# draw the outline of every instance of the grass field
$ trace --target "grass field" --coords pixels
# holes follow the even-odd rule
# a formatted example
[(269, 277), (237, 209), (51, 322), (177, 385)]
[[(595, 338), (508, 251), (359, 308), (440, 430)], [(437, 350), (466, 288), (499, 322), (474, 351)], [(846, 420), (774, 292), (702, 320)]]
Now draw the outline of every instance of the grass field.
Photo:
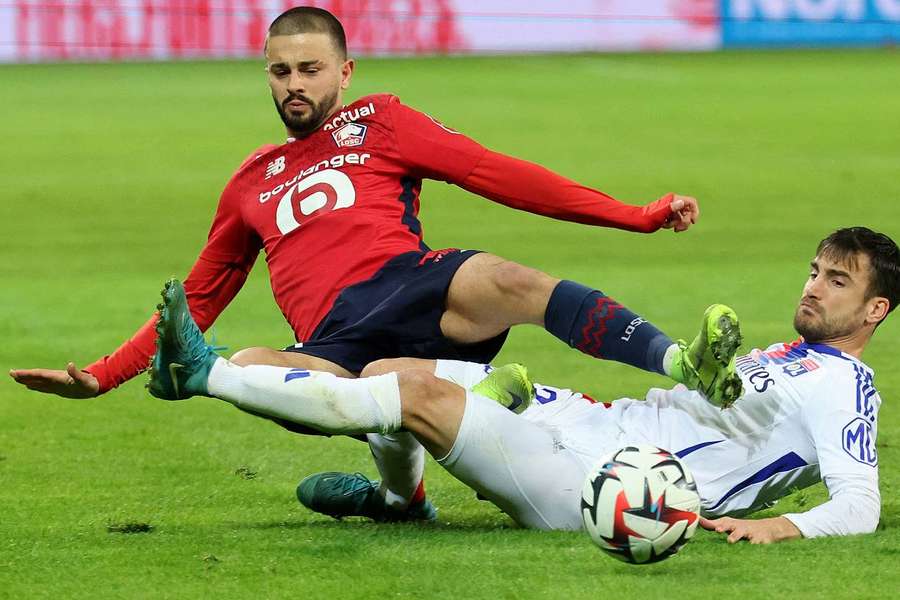
[[(169, 404), (149, 397), (138, 379), (98, 399), (75, 401), (29, 393), (4, 377), (0, 383), (0, 598), (101, 597), (518, 598), (658, 598), (887, 597), (900, 587), (900, 421), (897, 355), (900, 315), (880, 328), (865, 357), (883, 398), (878, 437), (883, 503), (880, 529), (871, 536), (794, 542), (770, 547), (728, 546), (722, 538), (701, 531), (678, 557), (657, 565), (634, 568), (603, 557), (583, 534), (527, 532), (429, 463), (428, 491), (440, 510), (439, 524), (423, 526), (338, 522), (309, 513), (294, 500), (294, 485), (305, 474), (330, 468), (375, 474), (364, 445), (349, 440), (302, 438), (207, 398)], [(643, 236), (550, 221), (504, 208), (437, 182), (425, 184), (421, 217), (430, 246), (478, 247), (605, 290), (677, 336), (692, 336), (703, 309), (714, 300), (732, 304), (742, 317), (749, 348), (791, 338), (791, 317), (817, 241), (835, 227), (864, 223), (900, 239), (900, 64), (894, 50), (399, 60), (363, 60), (350, 97), (387, 90), (494, 148), (539, 162), (627, 201), (645, 202), (673, 189), (701, 199), (702, 223), (688, 234)], [(164, 278), (186, 274), (203, 242), (219, 192), (235, 165), (255, 146), (282, 138), (259, 62), (0, 67), (0, 367), (11, 368), (81, 366), (112, 350), (149, 316)], [(598, 398), (639, 397), (662, 378), (580, 356), (535, 327), (515, 330), (499, 359), (525, 362), (539, 381), (581, 388)], [(216, 325), (217, 340), (234, 350), (251, 345), (285, 346), (293, 337), (273, 303), (262, 259), (247, 285)], [(773, 514), (811, 507), (826, 498), (821, 485), (783, 500)]]

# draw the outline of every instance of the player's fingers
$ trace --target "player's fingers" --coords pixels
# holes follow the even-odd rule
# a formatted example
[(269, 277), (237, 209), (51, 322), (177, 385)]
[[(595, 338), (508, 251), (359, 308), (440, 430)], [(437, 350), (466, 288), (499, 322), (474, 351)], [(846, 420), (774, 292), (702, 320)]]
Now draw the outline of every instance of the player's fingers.
[(696, 223), (700, 213), (699, 208), (699, 204), (695, 198), (688, 196), (675, 196), (675, 199), (670, 206), (674, 206), (676, 202), (680, 204), (678, 211), (684, 218), (694, 224)]
[(717, 520), (716, 531), (720, 533), (727, 533), (735, 531), (739, 525), (738, 521), (728, 517), (724, 517)]
[(42, 392), (53, 392), (55, 384), (48, 382), (45, 380), (30, 379), (28, 380), (20, 382), (28, 389), (35, 391)]
[(735, 527), (731, 532), (727, 540), (728, 542), (733, 544), (738, 542), (745, 537), (746, 533), (744, 529), (739, 527)]
[(67, 366), (67, 373), (71, 378), (73, 383), (77, 383), (81, 385), (88, 385), (90, 381), (91, 377), (90, 375), (77, 368), (74, 362), (69, 362)]
[(675, 196), (673, 201), (670, 204), (670, 210), (672, 213), (676, 213), (682, 210), (685, 206), (685, 202), (683, 198), (679, 196)]
[(684, 231), (688, 229), (692, 223), (690, 215), (686, 214), (684, 209), (680, 210), (674, 211), (669, 217), (662, 227), (668, 229), (673, 229), (676, 233)]
[(700, 210), (698, 201), (692, 197), (685, 197), (685, 211), (691, 215), (692, 224), (696, 222), (700, 215)]
[(19, 372), (15, 378), (16, 382), (26, 385), (51, 384), (60, 382), (52, 374), (28, 373)]
[(15, 378), (18, 378), (30, 376), (34, 376), (40, 374), (45, 371), (41, 369), (12, 369), (9, 374)]
[(719, 519), (708, 519), (700, 516), (699, 525), (704, 529), (712, 531), (716, 529)]

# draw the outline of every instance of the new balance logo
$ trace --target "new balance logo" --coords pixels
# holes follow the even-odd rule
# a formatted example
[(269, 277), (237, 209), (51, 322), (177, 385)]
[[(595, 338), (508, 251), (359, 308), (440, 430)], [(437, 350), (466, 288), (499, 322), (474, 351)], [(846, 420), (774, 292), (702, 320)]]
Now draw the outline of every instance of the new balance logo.
[(265, 175), (265, 179), (267, 180), (276, 175), (282, 173), (285, 169), (285, 157), (281, 156), (276, 159), (268, 164), (266, 168)]

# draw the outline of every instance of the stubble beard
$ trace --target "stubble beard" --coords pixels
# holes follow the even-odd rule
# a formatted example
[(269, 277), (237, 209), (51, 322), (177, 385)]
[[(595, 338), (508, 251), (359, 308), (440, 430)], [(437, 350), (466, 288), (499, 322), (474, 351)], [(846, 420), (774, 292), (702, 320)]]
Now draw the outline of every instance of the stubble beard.
[[(334, 91), (319, 102), (315, 102), (306, 96), (300, 95), (288, 95), (280, 104), (273, 94), (273, 101), (281, 119), (288, 130), (294, 137), (305, 137), (319, 128), (324, 122), (337, 102), (338, 91)], [(310, 108), (309, 113), (305, 116), (293, 116), (287, 113), (285, 106), (289, 101), (298, 99), (308, 104)]]
[(857, 329), (849, 319), (830, 319), (818, 310), (815, 311), (815, 317), (803, 313), (803, 306), (799, 306), (794, 316), (793, 325), (798, 334), (808, 343), (818, 343), (847, 337)]

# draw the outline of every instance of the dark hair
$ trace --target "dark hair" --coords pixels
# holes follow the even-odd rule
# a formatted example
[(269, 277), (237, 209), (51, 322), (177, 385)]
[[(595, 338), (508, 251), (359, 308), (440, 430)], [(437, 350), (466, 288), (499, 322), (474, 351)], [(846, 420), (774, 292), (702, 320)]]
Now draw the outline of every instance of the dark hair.
[(304, 33), (325, 33), (330, 37), (341, 58), (345, 60), (347, 56), (346, 36), (340, 21), (330, 12), (321, 8), (306, 6), (302, 6), (289, 9), (274, 19), (268, 29), (268, 37), (283, 35), (292, 35)]
[(900, 250), (895, 242), (885, 234), (875, 232), (865, 227), (851, 227), (837, 230), (820, 242), (816, 254), (855, 266), (857, 255), (861, 253), (868, 256), (871, 268), (870, 281), (867, 292), (867, 299), (877, 296), (887, 298), (889, 302), (889, 312), (895, 308), (900, 300)]

